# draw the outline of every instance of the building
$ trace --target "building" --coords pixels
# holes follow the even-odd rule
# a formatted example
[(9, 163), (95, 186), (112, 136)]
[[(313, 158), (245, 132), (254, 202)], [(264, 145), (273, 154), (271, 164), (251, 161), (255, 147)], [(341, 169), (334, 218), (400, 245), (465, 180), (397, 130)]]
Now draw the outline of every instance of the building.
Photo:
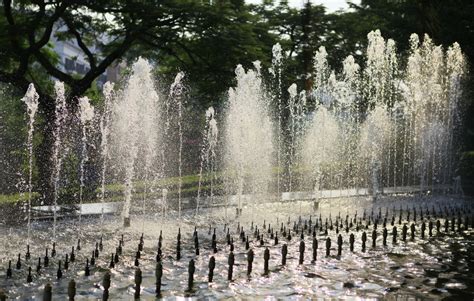
[[(90, 66), (86, 56), (82, 50), (78, 45), (76, 39), (66, 40), (58, 40), (56, 33), (67, 30), (66, 26), (62, 25), (55, 28), (52, 34), (52, 42), (54, 46), (54, 50), (59, 57), (60, 62), (58, 67), (64, 72), (70, 74), (75, 74), (81, 76), (85, 75), (90, 70)], [(120, 80), (122, 72), (126, 66), (124, 63), (119, 63), (108, 67), (106, 71), (101, 75), (96, 80), (99, 87), (102, 87), (107, 81), (116, 82)], [(87, 45), (92, 53), (96, 53), (99, 51), (95, 45)]]

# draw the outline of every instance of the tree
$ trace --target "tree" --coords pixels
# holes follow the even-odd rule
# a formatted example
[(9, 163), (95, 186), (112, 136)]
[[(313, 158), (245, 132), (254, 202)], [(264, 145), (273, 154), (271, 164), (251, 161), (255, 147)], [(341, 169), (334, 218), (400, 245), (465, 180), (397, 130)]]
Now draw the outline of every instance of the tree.
[[(282, 1), (276, 6), (271, 2), (265, 2), (254, 9), (268, 23), (269, 29), (278, 38), (277, 41), (281, 44), (283, 49), (286, 53), (285, 68), (283, 83), (284, 87), (289, 87), (292, 83), (296, 82), (298, 86), (308, 91), (311, 89), (311, 78), (307, 76), (312, 73), (313, 67), (313, 57), (318, 47), (326, 43), (327, 37), (330, 32), (330, 17), (326, 13), (324, 6), (320, 5), (312, 5), (310, 1), (306, 1), (304, 7), (301, 9), (290, 7), (286, 1)], [(286, 92), (286, 88), (282, 89)]]
[(139, 47), (133, 51), (145, 54), (157, 62), (158, 72), (166, 77), (174, 77), (177, 71), (185, 71), (188, 84), (190, 85), (190, 100), (194, 108), (200, 108), (203, 112), (209, 105), (220, 106), (225, 98), (224, 94), (234, 81), (236, 65), (241, 64), (247, 68), (252, 67), (252, 61), (260, 60), (263, 66), (268, 68), (271, 57), (271, 47), (276, 41), (276, 36), (268, 31), (268, 27), (260, 15), (254, 13), (253, 6), (247, 5), (242, 1), (235, 1), (221, 0), (195, 7), (192, 18), (193, 21), (180, 28), (162, 45), (156, 37), (161, 34), (160, 28), (154, 28)]

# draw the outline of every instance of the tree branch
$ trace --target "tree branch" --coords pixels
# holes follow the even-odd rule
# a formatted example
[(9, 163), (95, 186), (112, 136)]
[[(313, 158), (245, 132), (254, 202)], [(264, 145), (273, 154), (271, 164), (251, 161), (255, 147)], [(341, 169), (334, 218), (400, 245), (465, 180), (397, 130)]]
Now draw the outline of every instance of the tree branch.
[(41, 20), (44, 16), (45, 14), (45, 10), (46, 6), (44, 2), (45, 1), (37, 1), (36, 5), (37, 4), (40, 8), (39, 11), (36, 15), (34, 20), (29, 28), (32, 30), (29, 33), (29, 38), (30, 44), (34, 44), (35, 38), (36, 29), (38, 26)]
[(114, 61), (123, 56), (124, 53), (131, 47), (133, 43), (137, 38), (138, 34), (134, 33), (126, 32), (125, 37), (121, 44), (114, 50), (107, 55), (94, 69), (91, 68), (87, 74), (81, 79), (72, 85), (71, 84), (72, 90), (71, 95), (75, 96), (83, 94), (91, 85), (94, 80), (103, 73), (104, 73), (109, 66), (111, 66)]
[(34, 54), (43, 68), (45, 68), (48, 73), (53, 76), (62, 81), (68, 85), (73, 85), (75, 80), (69, 75), (61, 71), (52, 64), (41, 52), (42, 51), (36, 51)]
[[(69, 1), (63, 1), (60, 6), (56, 8), (54, 13), (49, 20), (49, 21), (42, 36), (39, 41), (35, 42), (34, 39), (34, 35), (32, 40), (30, 37), (30, 46), (28, 49), (29, 53), (32, 53), (38, 51), (49, 42), (54, 25), (55, 22), (63, 15), (67, 8), (69, 3)], [(33, 33), (35, 29), (33, 28)]]
[(4, 0), (3, 3), (4, 11), (7, 21), (9, 25), (8, 28), (8, 32), (9, 38), (17, 57), (19, 61), (19, 66), (16, 72), (16, 76), (23, 76), (26, 71), (26, 68), (28, 64), (28, 57), (25, 58), (22, 54), (23, 54), (23, 50), (20, 46), (18, 41), (18, 37), (16, 25), (12, 13), (11, 4), (12, 0)]
[(63, 19), (68, 27), (70, 33), (72, 33), (75, 37), (78, 44), (78, 45), (86, 55), (88, 58), (91, 69), (95, 69), (96, 67), (96, 60), (94, 56), (87, 46), (83, 41), (80, 34), (76, 29), (73, 23), (69, 18), (69, 16), (63, 16)]
[(166, 51), (167, 53), (173, 57), (182, 64), (183, 68), (187, 66), (186, 62), (182, 60), (176, 52), (172, 50), (172, 48), (164, 46), (161, 44), (156, 43), (145, 38), (146, 37), (141, 37), (140, 40), (152, 47)]
[(29, 83), (23, 76), (20, 76), (16, 74), (3, 72), (4, 71), (0, 71), (0, 81), (6, 83), (8, 83), (20, 88), (21, 90), (26, 91), (28, 87)]

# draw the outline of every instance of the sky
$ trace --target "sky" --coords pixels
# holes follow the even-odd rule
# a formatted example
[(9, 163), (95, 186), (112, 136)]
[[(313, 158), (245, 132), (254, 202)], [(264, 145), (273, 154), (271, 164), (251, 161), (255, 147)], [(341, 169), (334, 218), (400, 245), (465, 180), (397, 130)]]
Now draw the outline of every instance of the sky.
[[(339, 9), (347, 9), (348, 7), (346, 0), (309, 0), (314, 4), (321, 4), (327, 7), (328, 12), (333, 12)], [(302, 7), (305, 0), (288, 0), (289, 5), (295, 7)], [(263, 1), (259, 0), (247, 0), (248, 3), (260, 3)], [(351, 0), (351, 2), (358, 3), (361, 1), (359, 0)]]

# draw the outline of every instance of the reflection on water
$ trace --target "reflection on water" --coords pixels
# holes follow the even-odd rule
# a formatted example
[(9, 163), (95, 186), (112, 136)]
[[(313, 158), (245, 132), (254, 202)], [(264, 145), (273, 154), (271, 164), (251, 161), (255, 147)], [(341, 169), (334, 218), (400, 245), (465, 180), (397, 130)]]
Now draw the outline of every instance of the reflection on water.
[[(443, 197), (416, 198), (402, 197), (386, 197), (374, 203), (364, 198), (324, 201), (315, 212), (311, 202), (276, 204), (246, 205), (239, 220), (232, 215), (234, 209), (224, 209), (203, 210), (199, 217), (194, 217), (191, 211), (179, 222), (171, 212), (165, 220), (151, 210), (146, 216), (134, 215), (131, 228), (122, 229), (120, 218), (109, 216), (101, 230), (99, 219), (83, 219), (84, 224), (79, 234), (73, 220), (63, 220), (58, 228), (57, 255), (37, 275), (36, 268), (38, 256), (44, 257), (46, 244), (51, 249), (51, 224), (45, 221), (33, 225), (32, 259), (24, 260), (26, 229), (2, 227), (0, 287), (6, 291), (9, 297), (27, 300), (41, 297), (45, 283), (52, 282), (54, 298), (66, 299), (68, 281), (74, 277), (77, 284), (77, 299), (101, 299), (103, 291), (101, 283), (105, 271), (109, 270), (110, 257), (123, 233), (124, 249), (119, 263), (112, 269), (111, 299), (132, 299), (134, 292), (134, 262), (141, 232), (145, 233), (144, 249), (139, 261), (143, 276), (141, 300), (155, 300), (155, 268), (158, 237), (163, 230), (163, 261), (162, 296), (166, 298), (185, 297), (218, 299), (259, 297), (288, 298), (387, 298), (395, 300), (406, 300), (449, 297), (459, 300), (473, 299), (474, 295), (474, 280), (471, 272), (474, 268), (474, 233), (473, 229), (445, 233), (443, 219), (439, 218), (442, 225), (440, 235), (433, 228), (433, 237), (429, 237), (427, 228), (424, 240), (420, 236), (420, 207), (426, 220), (436, 221), (432, 214), (432, 208), (465, 208), (472, 205), (468, 201)], [(306, 249), (304, 265), (298, 265), (299, 234), (292, 232), (293, 239), (289, 242), (279, 233), (279, 244), (275, 245), (268, 232), (269, 224), (276, 233), (282, 225), (291, 229), (301, 213), (302, 219), (300, 229), (311, 214), (312, 224), (321, 216), (323, 223), (330, 215), (334, 224), (339, 213), (344, 223), (346, 216), (362, 218), (365, 208), (367, 220), (372, 213), (374, 217), (381, 213), (383, 217), (388, 208), (387, 227), (389, 231), (386, 248), (382, 244), (382, 224), (378, 225), (376, 247), (372, 248), (372, 224), (367, 231), (367, 250), (362, 253), (361, 242), (362, 231), (339, 229), (343, 239), (342, 256), (337, 257), (337, 235), (335, 226), (327, 232), (332, 241), (331, 256), (325, 257), (326, 235), (318, 230), (318, 257), (315, 263), (311, 263), (312, 237), (308, 230), (304, 232)], [(403, 219), (407, 217), (405, 209), (414, 207), (418, 210), (416, 240), (410, 241), (410, 230), (406, 243), (401, 240), (401, 227), (398, 223), (400, 205), (404, 210)], [(56, 279), (59, 258), (64, 262), (64, 256), (75, 245), (80, 237), (82, 249), (76, 252), (76, 261), (70, 264), (62, 279)], [(236, 230), (240, 222), (255, 253), (252, 276), (248, 278), (245, 244), (240, 239)], [(234, 241), (235, 264), (233, 282), (227, 281), (229, 247), (226, 243), (227, 226)], [(90, 257), (101, 236), (103, 237), (104, 249), (91, 269), (91, 276), (84, 277), (85, 260)], [(187, 292), (188, 264), (190, 259), (194, 259), (196, 266), (194, 290)], [(263, 252), (267, 245), (270, 251), (270, 274), (263, 277)], [(219, 252), (212, 254), (209, 220), (216, 229)], [(213, 283), (208, 283), (208, 263), (211, 255), (215, 255), (216, 263)], [(175, 260), (177, 228), (181, 228), (182, 260)], [(393, 212), (398, 230), (397, 244), (393, 244), (390, 224)], [(193, 231), (196, 224), (200, 245), (200, 256), (194, 255)], [(287, 266), (281, 266), (281, 248), (284, 242), (288, 244)], [(254, 236), (255, 229), (251, 230), (252, 220), (264, 237), (264, 247)], [(12, 260), (13, 279), (6, 279), (7, 260)], [(354, 253), (349, 252), (349, 233), (355, 234)], [(33, 283), (25, 284), (29, 265), (33, 270)], [(18, 252), (22, 252), (22, 268), (15, 270)], [(462, 214), (472, 219), (471, 207)]]

